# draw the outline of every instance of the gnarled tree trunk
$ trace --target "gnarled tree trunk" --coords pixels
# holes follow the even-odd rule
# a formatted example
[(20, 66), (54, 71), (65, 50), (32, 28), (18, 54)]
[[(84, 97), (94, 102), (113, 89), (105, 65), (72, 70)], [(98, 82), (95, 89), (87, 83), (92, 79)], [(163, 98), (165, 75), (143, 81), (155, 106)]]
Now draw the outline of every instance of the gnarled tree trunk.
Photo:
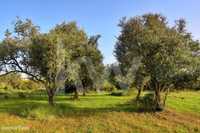
[(138, 88), (138, 92), (136, 97), (136, 101), (138, 101), (140, 97), (142, 89), (140, 88)]
[(161, 95), (160, 88), (156, 88), (155, 91), (155, 107), (156, 111), (162, 111), (164, 108), (164, 104), (163, 106)]
[(49, 95), (48, 98), (49, 105), (52, 105), (53, 107), (54, 103), (54, 97), (51, 95)]
[(74, 99), (76, 99), (74, 100), (79, 99), (78, 89), (76, 88), (74, 92)]
[(86, 96), (86, 90), (84, 88), (83, 92), (83, 96)]
[(54, 104), (54, 99), (55, 91), (53, 89), (49, 89), (47, 90), (48, 98), (49, 105), (53, 106)]

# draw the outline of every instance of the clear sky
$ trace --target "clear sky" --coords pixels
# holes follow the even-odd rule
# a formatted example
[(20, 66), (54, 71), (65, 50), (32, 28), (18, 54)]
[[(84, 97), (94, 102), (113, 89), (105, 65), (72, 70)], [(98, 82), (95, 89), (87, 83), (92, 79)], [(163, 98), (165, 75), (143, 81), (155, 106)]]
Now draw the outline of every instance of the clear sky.
[(5, 29), (10, 27), (11, 23), (16, 19), (16, 15), (22, 18), (28, 18), (32, 19), (34, 23), (40, 26), (43, 32), (47, 32), (50, 28), (63, 21), (77, 21), (78, 25), (84, 29), (89, 35), (101, 34), (100, 45), (99, 47), (102, 52), (104, 56), (104, 63), (112, 63), (116, 61), (113, 55), (113, 51), (116, 40), (116, 36), (118, 35), (120, 30), (117, 26), (120, 19), (124, 16), (130, 17), (131, 16), (141, 15), (145, 13), (151, 12), (155, 13), (161, 13), (169, 18), (169, 24), (172, 24), (176, 18), (185, 18), (188, 22), (188, 28), (193, 34), (196, 39), (200, 39), (200, 0), (0, 0), (0, 38), (2, 40)]

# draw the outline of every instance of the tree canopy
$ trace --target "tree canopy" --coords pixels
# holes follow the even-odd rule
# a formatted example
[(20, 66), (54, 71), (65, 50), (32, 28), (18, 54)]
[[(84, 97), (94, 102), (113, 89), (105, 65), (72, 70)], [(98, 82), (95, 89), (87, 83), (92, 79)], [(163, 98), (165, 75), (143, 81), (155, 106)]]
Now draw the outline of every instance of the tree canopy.
[[(67, 81), (74, 82), (75, 85), (79, 80), (81, 84), (84, 79), (88, 78), (98, 77), (103, 70), (103, 66), (102, 61), (103, 57), (97, 47), (97, 42), (99, 37), (88, 37), (84, 31), (78, 27), (75, 22), (70, 22), (68, 23), (64, 22), (55, 26), (55, 27), (47, 33), (41, 33), (38, 26), (34, 25), (31, 20), (27, 20), (23, 21), (18, 19), (14, 26), (14, 32), (12, 33), (7, 30), (5, 34), (5, 39), (1, 42), (0, 49), (0, 60), (1, 76), (3, 76), (12, 73), (24, 73), (30, 78), (34, 80), (42, 82), (45, 86), (49, 97), (49, 103), (53, 106), (53, 98), (57, 89), (64, 86)], [(94, 71), (93, 73), (93, 77), (89, 77), (89, 73), (83, 76), (80, 72), (85, 71), (86, 67), (90, 69), (88, 64), (84, 68), (82, 64), (87, 64), (89, 62)]]
[[(165, 91), (172, 87), (175, 81), (175, 77), (184, 73), (195, 75), (198, 73), (200, 64), (199, 63), (199, 57), (194, 57), (193, 53), (199, 51), (199, 42), (194, 40), (191, 35), (186, 29), (186, 23), (184, 19), (177, 20), (175, 26), (171, 27), (168, 25), (166, 17), (159, 14), (144, 14), (146, 15), (134, 17), (127, 20), (125, 19), (122, 20), (119, 25), (122, 28), (121, 33), (118, 38), (118, 41), (115, 47), (115, 53), (116, 57), (120, 64), (123, 72), (128, 73), (130, 68), (133, 66), (132, 61), (136, 58), (140, 59), (141, 64), (136, 71), (143, 71), (139, 73), (141, 76), (142, 72), (144, 76), (149, 76), (151, 80), (149, 80), (151, 87), (155, 92), (155, 103), (157, 109), (161, 109), (163, 105), (161, 102), (161, 97), (160, 92)], [(138, 76), (135, 77), (138, 78)]]

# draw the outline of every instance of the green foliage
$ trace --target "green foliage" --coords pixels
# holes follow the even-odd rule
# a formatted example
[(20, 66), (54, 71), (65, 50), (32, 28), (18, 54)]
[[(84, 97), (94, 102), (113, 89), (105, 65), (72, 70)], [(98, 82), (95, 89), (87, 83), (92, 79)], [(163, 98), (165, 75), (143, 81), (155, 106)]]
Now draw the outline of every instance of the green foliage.
[(27, 93), (21, 92), (18, 93), (19, 98), (26, 98), (27, 97), (26, 94)]
[(40, 119), (42, 120), (55, 118), (56, 116), (60, 116), (60, 117), (64, 115), (65, 114), (64, 111), (66, 110), (66, 106), (61, 105), (57, 105), (54, 107), (50, 106), (46, 105), (48, 106), (43, 106), (36, 108), (34, 108), (28, 111), (24, 114), (27, 118), (28, 117), (36, 119)]
[[(98, 45), (98, 38), (101, 36), (94, 36), (89, 38), (83, 30), (79, 28), (75, 22), (63, 23), (57, 25), (47, 33), (41, 33), (38, 27), (33, 24), (31, 20), (25, 20), (17, 19), (14, 25), (14, 29), (12, 33), (7, 30), (5, 34), (6, 36), (1, 45), (0, 46), (0, 66), (1, 76), (3, 76), (12, 73), (23, 73), (27, 75), (30, 79), (41, 82), (46, 88), (49, 99), (50, 104), (53, 104), (53, 98), (57, 89), (63, 87), (67, 81), (73, 82), (75, 84), (80, 84), (80, 82), (84, 82), (84, 86), (88, 87), (91, 81), (96, 85), (98, 80), (100, 81), (103, 70), (103, 65), (102, 61), (103, 57), (97, 47)], [(81, 74), (86, 71), (88, 73)]]
[(129, 84), (133, 81), (130, 80), (130, 75), (126, 74), (128, 75), (124, 75), (121, 70), (120, 66), (116, 63), (112, 63), (114, 64), (107, 65), (104, 74), (105, 72), (104, 77), (105, 81), (106, 80), (112, 84), (118, 89), (126, 89), (131, 85)]
[(132, 87), (128, 88), (126, 92), (126, 96), (131, 96), (136, 95), (136, 88)]
[(198, 73), (199, 78), (199, 66), (200, 66), (198, 57), (193, 56), (193, 52), (197, 51), (198, 42), (193, 40), (189, 33), (185, 29), (185, 20), (179, 20), (174, 27), (168, 27), (167, 21), (165, 17), (159, 14), (145, 14), (145, 15), (132, 18), (128, 20), (125, 19), (121, 21), (119, 25), (122, 29), (117, 41), (115, 52), (116, 57), (119, 62), (121, 67), (125, 73), (129, 73), (129, 69), (134, 65), (132, 61), (136, 58), (140, 60), (140, 65), (138, 68), (138, 73), (136, 76), (136, 81), (137, 87), (141, 88), (141, 86), (145, 77), (150, 77), (149, 81), (152, 89), (155, 90), (155, 94), (157, 99), (157, 105), (159, 106), (161, 105), (160, 100), (160, 91), (165, 91), (170, 88), (172, 88), (175, 81), (174, 77), (183, 73), (191, 73), (191, 75), (196, 75), (193, 73)]
[(117, 90), (117, 89), (114, 85), (107, 81), (106, 80), (103, 84), (102, 89), (103, 91), (107, 91), (111, 92)]
[(23, 90), (26, 91), (31, 91), (43, 89), (43, 88), (42, 84), (38, 83), (28, 79), (23, 79), (20, 75), (16, 74), (10, 74), (6, 76), (0, 78), (0, 89), (5, 91), (9, 91), (8, 92), (13, 90), (14, 91), (19, 91), (17, 90), (21, 91)]
[(122, 91), (115, 91), (111, 92), (111, 94), (109, 95), (114, 96), (125, 96), (126, 95), (126, 91), (120, 90)]

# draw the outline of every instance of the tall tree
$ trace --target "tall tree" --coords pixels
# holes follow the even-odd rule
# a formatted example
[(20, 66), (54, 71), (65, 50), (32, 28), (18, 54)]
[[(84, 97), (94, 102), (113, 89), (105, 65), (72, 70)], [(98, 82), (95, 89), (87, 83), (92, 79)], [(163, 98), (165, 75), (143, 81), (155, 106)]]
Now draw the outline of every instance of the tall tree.
[(167, 21), (165, 17), (159, 14), (149, 14), (145, 14), (145, 15), (132, 18), (128, 20), (124, 19), (120, 22), (119, 26), (122, 28), (121, 33), (118, 38), (118, 41), (115, 47), (115, 53), (116, 57), (125, 73), (128, 73), (128, 69), (132, 66), (132, 60), (139, 57), (142, 66), (137, 69), (143, 67), (142, 71), (151, 78), (149, 80), (152, 90), (154, 90), (155, 100), (155, 109), (162, 110), (164, 106), (165, 100), (161, 98), (161, 93), (166, 91), (173, 86), (174, 78), (177, 75), (181, 73), (193, 73), (199, 66), (198, 58), (197, 60), (192, 54), (194, 49), (200, 45), (193, 40), (189, 33), (186, 32), (185, 27), (185, 21), (183, 20), (179, 21), (175, 27), (168, 27)]
[(0, 60), (1, 68), (1, 76), (3, 76), (12, 73), (22, 73), (26, 74), (30, 78), (41, 82), (45, 85), (49, 99), (49, 104), (54, 105), (53, 99), (55, 91), (58, 86), (57, 78), (59, 74), (63, 70), (64, 63), (67, 53), (67, 52), (60, 48), (60, 44), (58, 40), (53, 36), (49, 34), (41, 34), (37, 26), (34, 26), (31, 20), (22, 21), (19, 18), (15, 24), (13, 35), (7, 31), (5, 40), (2, 42), (0, 50), (1, 50)]
[[(75, 90), (75, 98), (78, 98), (78, 91), (79, 87), (81, 87), (83, 92), (91, 87), (91, 88), (95, 88), (100, 80), (102, 76), (101, 76), (103, 72), (103, 57), (101, 53), (98, 48), (98, 40), (100, 37), (100, 35), (89, 37), (86, 34), (83, 30), (78, 28), (75, 22), (72, 22), (67, 24), (65, 23), (58, 25), (50, 32), (60, 36), (63, 40), (62, 42), (65, 49), (69, 49), (70, 55), (70, 59), (72, 62), (76, 67), (76, 73), (74, 77), (67, 81), (71, 84), (75, 84), (75, 86), (77, 86)], [(75, 70), (75, 67), (71, 68)]]
[[(0, 65), (1, 77), (11, 73), (23, 73), (27, 75), (30, 79), (42, 82), (45, 85), (49, 99), (49, 104), (52, 105), (54, 104), (54, 96), (57, 88), (63, 87), (66, 81), (77, 83), (80, 81), (80, 72), (81, 68), (79, 60), (87, 57), (93, 61), (96, 66), (102, 66), (98, 64), (102, 62), (102, 56), (96, 45), (94, 45), (97, 41), (91, 45), (87, 36), (85, 32), (77, 26), (75, 22), (63, 23), (58, 25), (47, 33), (42, 33), (39, 31), (39, 27), (36, 26), (28, 19), (24, 21), (18, 19), (14, 26), (14, 32), (10, 33), (7, 29), (5, 39), (1, 42), (0, 49)], [(100, 67), (96, 67), (95, 71), (101, 70)], [(77, 89), (76, 92), (77, 95)]]

